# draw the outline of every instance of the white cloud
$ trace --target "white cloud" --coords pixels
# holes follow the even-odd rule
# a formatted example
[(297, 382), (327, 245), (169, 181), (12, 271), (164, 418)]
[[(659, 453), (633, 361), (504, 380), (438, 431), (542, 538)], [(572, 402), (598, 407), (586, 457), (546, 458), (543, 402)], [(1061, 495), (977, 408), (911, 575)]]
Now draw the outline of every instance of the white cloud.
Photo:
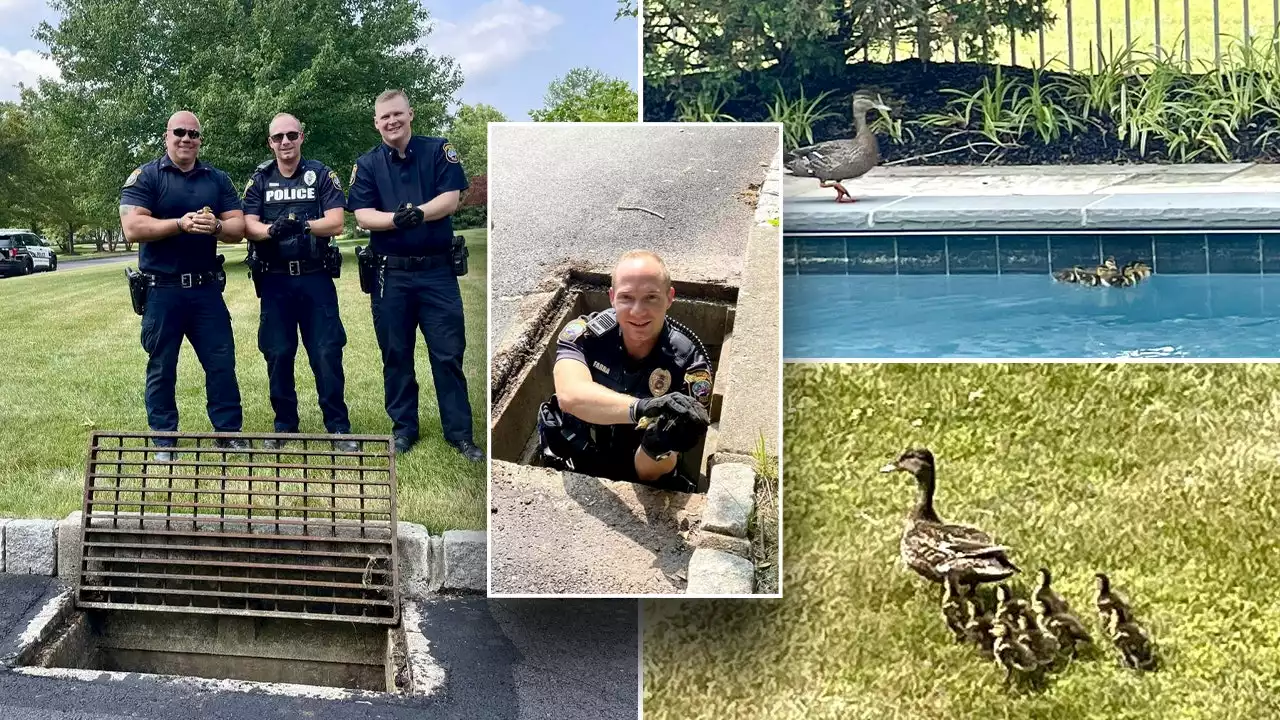
[(38, 77), (43, 76), (54, 78), (60, 78), (60, 71), (54, 62), (33, 50), (25, 49), (12, 52), (0, 46), (0, 101), (15, 101), (19, 99), (19, 91), (17, 85), (20, 81), (29, 86), (34, 85)]
[(493, 0), (476, 8), (468, 20), (458, 23), (434, 21), (434, 27), (427, 39), (427, 46), (433, 54), (449, 55), (459, 63), (465, 78), (469, 80), (513, 64), (529, 53), (540, 48), (546, 35), (563, 22), (563, 18), (542, 6), (527, 4), (521, 0)]

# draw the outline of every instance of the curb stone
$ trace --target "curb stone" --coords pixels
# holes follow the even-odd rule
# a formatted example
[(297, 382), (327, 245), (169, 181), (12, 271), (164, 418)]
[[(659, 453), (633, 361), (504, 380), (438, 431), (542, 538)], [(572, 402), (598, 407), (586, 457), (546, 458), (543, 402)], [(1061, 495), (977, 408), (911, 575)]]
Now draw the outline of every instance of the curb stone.
[(754, 506), (755, 472), (750, 466), (739, 463), (723, 463), (715, 466), (712, 470), (702, 522), (702, 529), (738, 538), (745, 538), (749, 518)]
[(5, 573), (55, 576), (57, 570), (56, 521), (44, 519), (33, 520), (22, 519), (9, 521), (4, 528), (5, 538)]
[(486, 578), (487, 556), (487, 533), (483, 531), (470, 531), (448, 530), (443, 534), (443, 590), (485, 591), (487, 586)]
[(689, 564), (686, 594), (695, 595), (750, 595), (754, 589), (754, 562), (738, 556), (718, 550), (700, 547), (694, 551)]

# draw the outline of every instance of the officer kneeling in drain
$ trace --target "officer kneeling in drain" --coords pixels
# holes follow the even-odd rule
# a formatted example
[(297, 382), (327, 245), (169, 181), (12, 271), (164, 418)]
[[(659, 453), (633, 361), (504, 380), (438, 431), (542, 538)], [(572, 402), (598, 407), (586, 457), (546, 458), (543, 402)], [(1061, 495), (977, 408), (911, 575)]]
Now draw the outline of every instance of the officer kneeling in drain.
[[(261, 304), (258, 344), (267, 364), (270, 398), (275, 415), (274, 428), (277, 433), (299, 433), (299, 419), (294, 370), (300, 332), (314, 376), (318, 398), (326, 430), (332, 434), (350, 434), (351, 428), (344, 392), (343, 349), (348, 340), (340, 318), (334, 278), (340, 275), (341, 255), (329, 239), (343, 231), (345, 199), (337, 174), (319, 161), (302, 158), (301, 149), (305, 136), (298, 118), (281, 112), (269, 124), (267, 141), (275, 157), (259, 165), (245, 189), (246, 235), (251, 242), (247, 261)], [(339, 451), (354, 452), (360, 449), (354, 440), (341, 440), (334, 444)], [(280, 448), (286, 441), (264, 440), (264, 447)]]
[[(182, 111), (171, 115), (165, 131), (166, 154), (133, 170), (121, 191), (120, 212), (123, 233), (132, 242), (139, 243), (139, 271), (126, 270), (135, 312), (141, 316), (141, 345), (148, 355), (145, 398), (149, 427), (154, 431), (177, 431), (179, 418), (175, 395), (179, 353), (184, 337), (189, 340), (206, 374), (207, 412), (215, 432), (241, 432), (242, 407), (235, 371), (235, 353), (230, 314), (222, 296), (226, 278), (222, 256), (216, 254), (218, 242), (239, 243), (243, 236), (243, 216), (240, 198), (226, 173), (197, 159), (203, 139), (199, 120), (192, 112)], [(247, 449), (246, 439), (218, 440), (220, 448)], [(159, 451), (156, 456), (161, 461), (173, 460), (171, 451)], [(172, 438), (156, 439), (158, 446), (173, 447)]]
[(556, 394), (540, 407), (539, 428), (543, 460), (551, 467), (617, 480), (645, 483), (661, 489), (697, 493), (697, 480), (679, 465), (679, 454), (692, 450), (705, 436), (710, 420), (708, 412), (712, 387), (712, 368), (703, 344), (690, 330), (666, 315), (676, 295), (664, 262), (649, 251), (630, 251), (619, 259), (609, 293), (612, 309), (571, 321), (559, 335), (554, 374)]

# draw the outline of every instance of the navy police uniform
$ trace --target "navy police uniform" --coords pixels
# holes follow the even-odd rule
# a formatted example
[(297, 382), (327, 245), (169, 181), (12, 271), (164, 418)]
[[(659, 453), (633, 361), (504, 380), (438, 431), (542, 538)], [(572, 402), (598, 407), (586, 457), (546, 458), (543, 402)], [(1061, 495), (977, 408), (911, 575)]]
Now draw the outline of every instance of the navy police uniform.
[[(414, 363), (416, 332), (420, 328), (427, 346), (444, 436), (449, 443), (472, 442), (472, 417), (462, 363), (465, 347), (465, 326), (460, 288), (451, 264), (452, 220), (448, 216), (410, 228), (371, 232), (370, 251), (386, 259), (381, 287), (371, 293), (372, 317), (383, 360), (385, 404), (395, 435), (415, 442), (419, 437), (418, 392)], [(469, 184), (455, 149), (443, 138), (412, 136), (403, 157), (384, 142), (357, 159), (349, 186), (348, 211), (366, 208), (392, 213), (406, 204), (421, 205), (446, 192), (466, 190)]]
[[(226, 280), (214, 235), (180, 233), (163, 239), (139, 244), (139, 269), (148, 280), (147, 300), (141, 326), (141, 345), (148, 354), (145, 400), (150, 428), (155, 431), (177, 431), (179, 421), (175, 393), (178, 360), (183, 337), (189, 340), (205, 372), (208, 415), (215, 432), (240, 432), (242, 425), (242, 406), (235, 370), (235, 352), (230, 315), (221, 293)], [(226, 173), (199, 160), (189, 172), (183, 172), (167, 154), (132, 171), (122, 188), (120, 204), (147, 208), (158, 219), (175, 219), (208, 206), (215, 215), (242, 209), (239, 196)]]
[[(261, 300), (258, 344), (267, 364), (270, 398), (275, 415), (275, 432), (297, 433), (299, 426), (294, 368), (300, 333), (316, 383), (317, 393), (326, 429), (333, 434), (350, 433), (350, 420), (344, 396), (343, 348), (348, 341), (339, 313), (336, 289), (326, 261), (329, 238), (316, 238), (306, 231), (290, 237), (249, 242), (253, 258), (251, 262)], [(322, 218), (327, 210), (345, 207), (345, 197), (336, 173), (317, 160), (301, 159), (292, 176), (284, 176), (274, 158), (259, 165), (246, 188), (244, 201), (245, 215), (257, 215), (265, 225), (291, 214), (300, 222)]]
[[(616, 392), (634, 397), (657, 397), (673, 391), (687, 394), (709, 411), (713, 384), (712, 366), (704, 346), (690, 329), (668, 316), (655, 347), (644, 359), (635, 360), (626, 350), (614, 309), (579, 317), (567, 324), (558, 337), (556, 361), (572, 359), (589, 367), (593, 381)], [(543, 459), (551, 466), (615, 480), (637, 482), (633, 456), (641, 443), (643, 431), (634, 425), (597, 425), (585, 422), (562, 410), (554, 394), (539, 410), (539, 430)], [(673, 471), (652, 484), (662, 488), (692, 491), (696, 488), (697, 467), (683, 458)]]

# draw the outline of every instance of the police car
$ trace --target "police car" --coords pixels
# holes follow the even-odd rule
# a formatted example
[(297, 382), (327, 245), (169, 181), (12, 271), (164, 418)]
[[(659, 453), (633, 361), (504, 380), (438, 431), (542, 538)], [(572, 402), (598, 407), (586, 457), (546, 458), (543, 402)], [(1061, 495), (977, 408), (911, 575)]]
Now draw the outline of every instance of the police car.
[(0, 275), (25, 275), (37, 271), (54, 271), (57, 267), (57, 255), (45, 239), (25, 229), (0, 229)]

